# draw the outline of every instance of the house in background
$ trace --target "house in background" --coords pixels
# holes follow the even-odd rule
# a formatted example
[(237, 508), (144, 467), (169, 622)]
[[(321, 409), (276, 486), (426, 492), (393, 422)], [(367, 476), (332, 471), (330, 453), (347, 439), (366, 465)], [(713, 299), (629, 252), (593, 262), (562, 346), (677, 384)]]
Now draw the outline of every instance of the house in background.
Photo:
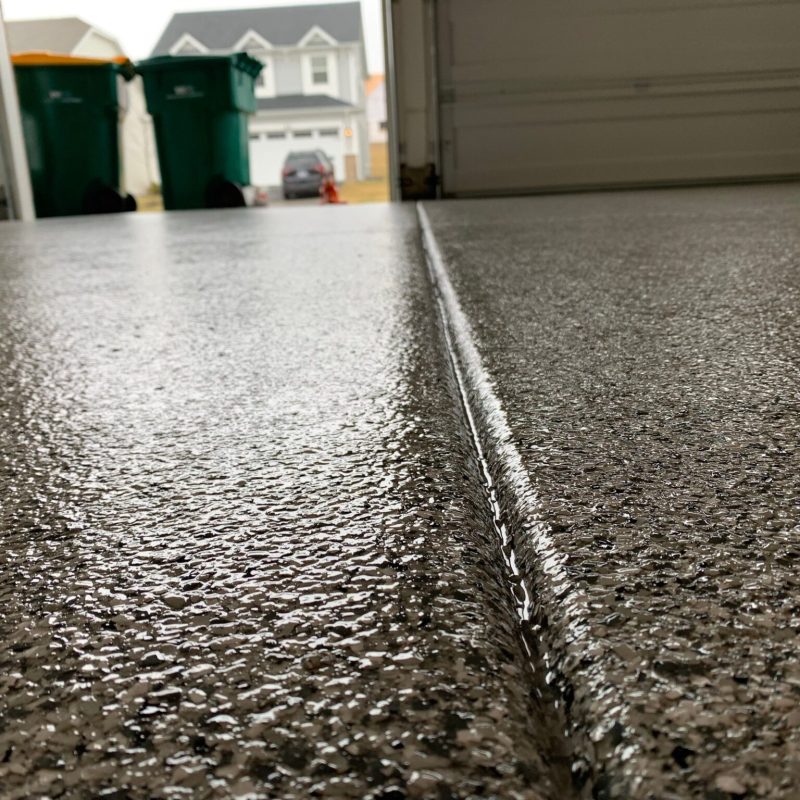
[[(111, 58), (125, 54), (116, 39), (76, 17), (7, 21), (6, 30), (11, 53), (35, 51), (46, 51), (59, 54), (93, 58)], [(159, 176), (152, 122), (147, 112), (141, 78), (137, 76), (133, 81), (127, 83), (120, 79), (122, 101), (127, 108), (120, 131), (122, 171), (122, 188), (131, 194), (140, 195), (148, 192), (152, 184), (159, 182)]]
[(338, 180), (361, 180), (369, 174), (369, 147), (365, 95), (366, 61), (360, 2), (183, 13), (173, 16), (154, 49), (153, 55), (189, 55), (245, 51), (265, 64), (256, 88), (258, 111), (249, 119), (251, 180), (255, 185), (276, 186), (281, 183), (281, 171), (286, 155), (292, 151), (321, 149), (330, 156)]
[(368, 130), (370, 145), (370, 157), (371, 177), (375, 179), (388, 180), (389, 175), (388, 154), (388, 137), (387, 104), (385, 76), (381, 74), (374, 74), (369, 76), (366, 85), (366, 95)]
[(373, 74), (368, 77), (366, 84), (366, 100), (369, 137), (370, 143), (386, 144), (388, 140), (387, 107), (385, 76), (381, 74)]

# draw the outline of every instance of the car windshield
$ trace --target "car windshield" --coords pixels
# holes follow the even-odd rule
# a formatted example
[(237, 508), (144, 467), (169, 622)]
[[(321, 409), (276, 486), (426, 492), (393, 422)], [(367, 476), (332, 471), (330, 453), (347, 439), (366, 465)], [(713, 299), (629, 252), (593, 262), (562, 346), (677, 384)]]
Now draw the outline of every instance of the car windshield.
[(320, 161), (316, 154), (312, 153), (300, 153), (296, 154), (290, 154), (286, 160), (286, 165), (295, 169), (310, 169), (317, 165)]

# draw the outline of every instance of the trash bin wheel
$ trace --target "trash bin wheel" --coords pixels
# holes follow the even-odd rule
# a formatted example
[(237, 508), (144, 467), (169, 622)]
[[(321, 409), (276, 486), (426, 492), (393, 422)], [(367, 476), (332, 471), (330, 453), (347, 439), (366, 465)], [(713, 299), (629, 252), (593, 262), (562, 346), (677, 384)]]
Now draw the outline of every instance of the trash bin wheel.
[(124, 211), (129, 212), (134, 212), (137, 210), (138, 206), (137, 202), (134, 196), (130, 194), (126, 194), (123, 201)]
[(117, 190), (105, 184), (98, 180), (93, 180), (85, 191), (83, 202), (83, 212), (87, 214), (94, 214), (117, 213), (126, 210), (125, 200)]
[(234, 182), (218, 176), (211, 179), (207, 186), (205, 199), (207, 208), (233, 208), (246, 207), (246, 202), (242, 188)]

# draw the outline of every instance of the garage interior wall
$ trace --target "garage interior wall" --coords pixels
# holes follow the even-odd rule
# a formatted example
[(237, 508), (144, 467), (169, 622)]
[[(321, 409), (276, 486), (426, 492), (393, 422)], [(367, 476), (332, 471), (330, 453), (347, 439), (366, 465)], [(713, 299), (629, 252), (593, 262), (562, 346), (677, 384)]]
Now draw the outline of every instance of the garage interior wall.
[[(391, 3), (397, 111), (397, 159), (406, 169), (434, 168), (442, 196), (500, 194), (557, 189), (670, 184), (800, 176), (800, 1), (769, 0), (595, 0), (578, 3), (547, 0), (396, 0)], [(426, 52), (427, 41), (435, 42), (433, 59)]]

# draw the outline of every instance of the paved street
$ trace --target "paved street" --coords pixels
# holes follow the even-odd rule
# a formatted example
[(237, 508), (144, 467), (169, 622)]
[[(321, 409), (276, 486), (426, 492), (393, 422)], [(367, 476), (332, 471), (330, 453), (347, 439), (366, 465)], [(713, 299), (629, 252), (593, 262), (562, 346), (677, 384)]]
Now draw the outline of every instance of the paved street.
[(5, 798), (465, 798), (556, 800), (575, 798), (795, 798), (800, 780), (800, 577), (799, 322), (800, 190), (789, 185), (431, 203), (426, 205), (252, 209), (6, 223), (0, 242), (0, 603), (0, 795)]

